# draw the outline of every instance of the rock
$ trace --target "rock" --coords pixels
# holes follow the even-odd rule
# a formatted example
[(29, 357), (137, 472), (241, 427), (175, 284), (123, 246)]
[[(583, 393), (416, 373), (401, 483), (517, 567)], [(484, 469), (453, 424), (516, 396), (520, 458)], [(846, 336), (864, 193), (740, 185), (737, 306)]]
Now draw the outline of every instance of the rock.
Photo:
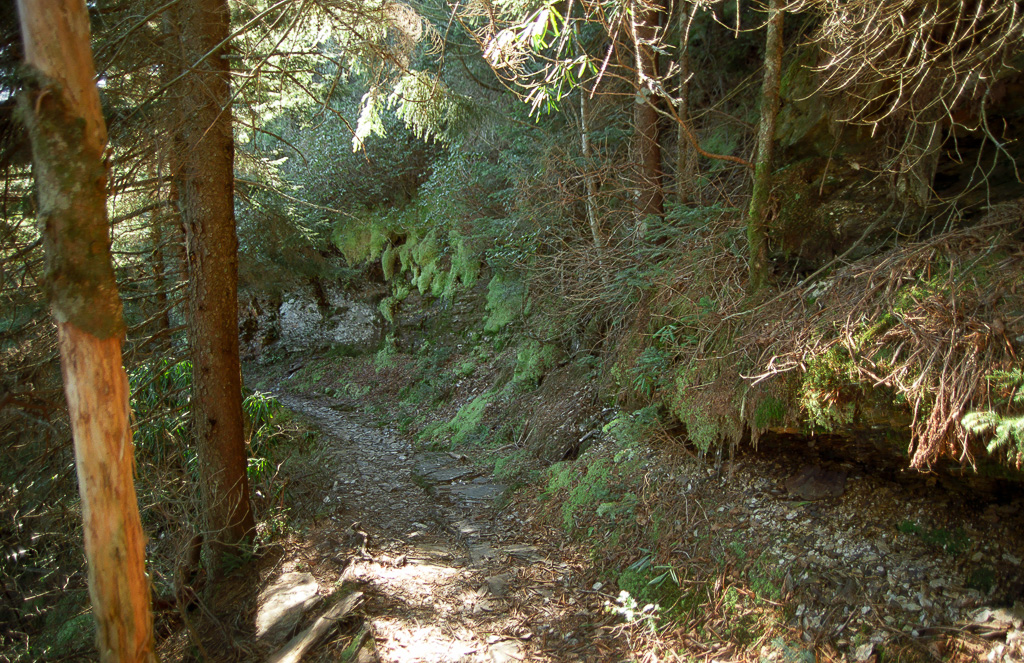
[(492, 644), (488, 648), (488, 653), (493, 663), (508, 663), (512, 661), (524, 661), (525, 655), (519, 642), (512, 640), (503, 640)]
[(543, 557), (539, 555), (536, 546), (521, 544), (508, 545), (501, 548), (501, 552), (518, 558), (533, 562), (543, 561)]
[(469, 484), (460, 484), (444, 487), (443, 491), (459, 498), (463, 501), (469, 503), (484, 502), (496, 499), (505, 489), (504, 485), (490, 482), (478, 483), (474, 482)]
[(482, 563), (486, 560), (495, 558), (496, 554), (492, 547), (488, 543), (472, 544), (469, 548), (469, 553), (472, 565), (478, 565)]
[(868, 661), (874, 653), (874, 644), (869, 642), (869, 643), (864, 644), (857, 647), (854, 653), (854, 661), (857, 661), (858, 663)]
[(287, 349), (293, 350), (332, 345), (342, 345), (366, 350), (379, 343), (382, 328), (376, 308), (367, 303), (350, 301), (342, 291), (329, 287), (320, 296), (311, 288), (303, 288), (293, 293), (281, 304), (273, 321), (282, 343)]
[(260, 593), (258, 600), (258, 611), (256, 621), (256, 639), (278, 646), (289, 638), (307, 611), (319, 602), (318, 584), (311, 574), (293, 572), (283, 574)]
[(453, 467), (451, 464), (452, 460), (448, 454), (443, 452), (425, 452), (414, 456), (414, 474), (430, 483), (449, 483), (468, 476), (475, 472), (474, 468), (470, 466)]
[(508, 593), (510, 576), (507, 574), (500, 574), (486, 579), (488, 591), (495, 597), (503, 597)]
[(846, 469), (834, 470), (828, 470), (816, 465), (808, 465), (797, 474), (789, 478), (785, 483), (786, 489), (790, 494), (803, 500), (812, 501), (833, 497), (838, 497), (844, 495), (847, 473)]

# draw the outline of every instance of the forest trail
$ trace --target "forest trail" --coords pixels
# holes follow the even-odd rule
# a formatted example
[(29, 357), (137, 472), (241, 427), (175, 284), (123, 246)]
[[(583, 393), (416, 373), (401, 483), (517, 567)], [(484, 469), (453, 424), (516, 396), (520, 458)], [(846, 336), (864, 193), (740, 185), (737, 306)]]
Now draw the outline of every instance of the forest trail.
[[(531, 537), (517, 516), (497, 504), (503, 489), (462, 456), (441, 452), (414, 452), (410, 442), (394, 431), (362, 423), (358, 414), (340, 411), (310, 397), (279, 393), (282, 404), (308, 418), (321, 432), (322, 469), (334, 479), (329, 491), (323, 498), (327, 518), (317, 526), (332, 549), (323, 549), (323, 543), (311, 554), (330, 557), (341, 569), (340, 581), (354, 584), (366, 597), (358, 612), (376, 654), (362, 653), (363, 659), (392, 663), (622, 660), (621, 644), (598, 624), (613, 621), (603, 608), (609, 597), (580, 579), (585, 572), (583, 560), (566, 559), (566, 551)], [(325, 651), (309, 660), (337, 660)]]
[[(722, 468), (679, 447), (639, 446), (636, 451), (636, 513), (611, 527), (593, 500), (571, 512), (573, 495), (554, 492), (546, 479), (508, 495), (477, 445), (454, 446), (482, 456), (426, 449), (400, 428), (394, 394), (382, 390), (379, 373), (311, 362), (312, 369), (293, 378), (300, 364), (284, 364), (250, 377), (319, 432), (317, 444), (273, 482), (287, 487), (287, 522), (259, 569), (262, 589), (289, 573), (314, 577), (320, 597), (337, 606), (348, 592), (361, 591), (363, 602), (302, 661), (464, 662), (717, 660), (734, 662), (803, 660), (819, 651), (821, 660), (953, 660), (1019, 660), (1024, 604), (1011, 608), (1024, 585), (1024, 498), (1010, 484), (906, 472), (896, 458), (886, 465), (867, 442), (842, 459), (819, 439), (782, 436), (762, 439), (757, 449), (745, 446)], [(613, 439), (603, 439), (574, 461), (561, 464), (567, 477), (581, 482), (621, 449)], [(638, 607), (655, 601), (666, 618), (649, 618)], [(469, 381), (453, 399), (466, 402), (479, 386)], [(307, 612), (307, 623), (329, 609), (322, 605)], [(453, 414), (423, 411), (422, 415), (445, 421)], [(667, 547), (656, 560), (653, 547)], [(660, 525), (651, 520), (660, 508)]]

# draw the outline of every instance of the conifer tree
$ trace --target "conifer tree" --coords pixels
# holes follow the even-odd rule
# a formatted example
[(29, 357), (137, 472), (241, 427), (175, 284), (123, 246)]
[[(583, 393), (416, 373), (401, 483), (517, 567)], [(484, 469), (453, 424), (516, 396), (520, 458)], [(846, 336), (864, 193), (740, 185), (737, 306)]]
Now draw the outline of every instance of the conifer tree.
[(63, 378), (72, 428), (83, 519), (89, 586), (101, 662), (155, 661), (148, 581), (144, 570), (144, 542), (134, 485), (134, 452), (129, 421), (128, 382), (120, 356), (125, 329), (111, 261), (109, 229), (106, 216), (107, 169), (103, 159), (107, 139), (89, 43), (89, 19), (83, 0), (18, 0), (26, 63), (32, 68), (21, 101), (22, 116), (30, 131), (40, 208), (39, 220), (46, 250), (48, 295), (57, 325)]

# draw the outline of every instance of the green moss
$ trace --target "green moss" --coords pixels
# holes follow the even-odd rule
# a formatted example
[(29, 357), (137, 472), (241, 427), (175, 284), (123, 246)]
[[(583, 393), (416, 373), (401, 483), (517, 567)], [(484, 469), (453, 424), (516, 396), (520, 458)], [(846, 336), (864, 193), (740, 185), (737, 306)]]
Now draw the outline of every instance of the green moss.
[(441, 253), (436, 231), (431, 231), (412, 248), (410, 256), (414, 264), (419, 268), (414, 283), (421, 295), (433, 293), (434, 280), (441, 276), (441, 271), (438, 262)]
[(876, 339), (890, 329), (896, 324), (897, 320), (891, 313), (885, 313), (876, 321), (872, 324), (866, 327), (856, 338), (856, 347), (862, 348)]
[(398, 250), (399, 259), (402, 273), (412, 271), (416, 263), (413, 257), (414, 252), (420, 239), (419, 235), (415, 232), (410, 232), (406, 237), (405, 241), (400, 246)]
[(371, 231), (369, 243), (369, 260), (376, 260), (381, 257), (384, 251), (391, 246), (390, 233), (385, 230), (381, 223), (377, 222), (372, 224), (370, 229)]
[(373, 236), (373, 230), (369, 224), (361, 220), (353, 221), (348, 219), (344, 219), (335, 224), (332, 233), (332, 240), (336, 247), (340, 250), (348, 265), (353, 266), (364, 262), (371, 258), (371, 243)]
[(619, 573), (617, 583), (620, 590), (626, 592), (641, 606), (649, 604), (657, 605), (666, 613), (670, 615), (676, 613), (671, 609), (677, 606), (683, 598), (680, 585), (668, 567), (652, 565), (649, 555), (645, 556)]
[(518, 450), (507, 456), (501, 457), (495, 460), (493, 474), (498, 480), (508, 485), (522, 484), (530, 473), (528, 469), (531, 455), (528, 449), (523, 448)]
[(390, 333), (385, 339), (374, 358), (374, 362), (376, 370), (380, 371), (381, 369), (393, 366), (395, 357), (398, 353), (396, 336)]
[(384, 250), (381, 256), (381, 265), (385, 281), (391, 281), (396, 274), (400, 273), (400, 269), (399, 248), (390, 243)]
[(957, 557), (962, 556), (971, 549), (971, 541), (963, 528), (957, 528), (951, 531), (941, 528), (922, 528), (919, 524), (905, 519), (897, 527), (898, 531), (904, 534), (915, 536), (928, 546), (939, 549), (952, 556)]
[(395, 316), (398, 310), (400, 304), (400, 300), (393, 296), (388, 296), (381, 300), (378, 305), (378, 309), (387, 322), (395, 325)]
[(516, 319), (527, 312), (526, 291), (525, 284), (502, 273), (494, 274), (488, 285), (488, 291), (486, 305), (487, 316), (484, 325), (484, 331), (491, 333), (497, 332), (505, 328)]
[(721, 434), (719, 419), (710, 412), (707, 402), (694, 387), (696, 383), (694, 370), (684, 366), (677, 370), (674, 382), (674, 389), (668, 401), (670, 412), (686, 425), (688, 438), (702, 451), (707, 451), (720, 440)]
[(833, 431), (849, 425), (853, 420), (856, 394), (854, 382), (854, 367), (848, 352), (840, 346), (834, 346), (824, 353), (810, 360), (800, 388), (800, 402), (805, 414), (807, 422), (812, 428), (827, 431)]
[(449, 437), (452, 447), (457, 447), (467, 444), (481, 444), (487, 440), (490, 430), (482, 423), (487, 407), (495, 395), (491, 392), (486, 392), (479, 395), (460, 409), (452, 420), (435, 431), (432, 437), (436, 439), (443, 437)]
[(611, 434), (620, 447), (628, 449), (636, 448), (646, 438), (661, 426), (661, 420), (657, 406), (648, 406), (628, 414), (621, 414), (603, 427), (602, 431)]
[(572, 472), (573, 464), (563, 461), (552, 464), (548, 469), (548, 483), (542, 497), (546, 498), (550, 497), (559, 491), (570, 486), (572, 482)]
[(435, 275), (431, 282), (431, 295), (435, 297), (450, 296), (452, 289), (453, 276), (450, 271), (439, 270)]
[(451, 282), (452, 286), (458, 281), (468, 288), (473, 287), (479, 278), (482, 266), (479, 254), (473, 247), (470, 241), (456, 232), (451, 232), (450, 237), (450, 244), (453, 248), (451, 264), (451, 270), (452, 277)]
[(786, 413), (786, 404), (781, 400), (773, 396), (769, 395), (758, 403), (754, 415), (754, 424), (757, 428), (762, 430), (784, 421)]
[(577, 484), (570, 488), (562, 507), (563, 526), (567, 532), (571, 532), (575, 527), (575, 517), (580, 510), (587, 508), (596, 508), (600, 503), (608, 501), (612, 496), (611, 485), (611, 466), (605, 459), (598, 459), (589, 465), (586, 473)]
[(558, 346), (548, 343), (544, 343), (530, 338), (517, 352), (516, 364), (513, 376), (513, 382), (519, 384), (536, 385), (546, 372), (555, 366), (561, 355)]

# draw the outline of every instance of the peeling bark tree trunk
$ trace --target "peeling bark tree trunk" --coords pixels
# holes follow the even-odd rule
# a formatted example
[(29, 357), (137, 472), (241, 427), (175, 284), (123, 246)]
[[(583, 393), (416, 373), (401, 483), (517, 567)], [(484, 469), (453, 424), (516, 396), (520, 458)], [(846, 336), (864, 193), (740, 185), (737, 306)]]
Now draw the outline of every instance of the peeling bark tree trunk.
[(656, 0), (635, 0), (633, 10), (633, 23), (632, 28), (637, 66), (637, 102), (634, 112), (634, 127), (639, 169), (638, 193), (636, 203), (637, 212), (640, 219), (653, 214), (659, 216), (663, 215), (662, 160), (658, 123), (659, 115), (654, 105), (653, 93), (649, 83), (657, 80), (657, 60), (652, 44), (657, 37), (661, 8)]
[(83, 518), (90, 596), (97, 626), (96, 641), (101, 661), (155, 661), (148, 581), (144, 569), (144, 542), (133, 481), (134, 453), (128, 415), (128, 381), (122, 366), (121, 345), (125, 329), (111, 261), (109, 228), (106, 216), (106, 169), (103, 159), (106, 137), (89, 44), (89, 20), (83, 0), (19, 0), (18, 5), (27, 63), (32, 69), (20, 100), (22, 117), (30, 131), (40, 208), (39, 219), (46, 250), (46, 286), (57, 326), (63, 378), (73, 436)]
[(767, 234), (765, 220), (768, 210), (773, 162), (773, 139), (779, 107), (780, 77), (783, 48), (782, 38), (783, 18), (783, 4), (781, 0), (770, 0), (769, 7), (760, 118), (752, 195), (748, 212), (747, 231), (749, 250), (749, 292), (757, 292), (766, 285), (769, 271), (767, 252)]
[(183, 0), (178, 6), (184, 66), (189, 68), (178, 94), (181, 101), (180, 135), (184, 150), (176, 177), (181, 218), (187, 238), (188, 288), (187, 320), (193, 365), (192, 420), (199, 458), (206, 536), (212, 554), (213, 574), (218, 573), (225, 554), (239, 552), (233, 547), (248, 540), (255, 528), (246, 473), (247, 457), (243, 436), (237, 305), (237, 239), (234, 216), (233, 167), (234, 150), (230, 104), (230, 75), (228, 59), (229, 11), (226, 0)]

